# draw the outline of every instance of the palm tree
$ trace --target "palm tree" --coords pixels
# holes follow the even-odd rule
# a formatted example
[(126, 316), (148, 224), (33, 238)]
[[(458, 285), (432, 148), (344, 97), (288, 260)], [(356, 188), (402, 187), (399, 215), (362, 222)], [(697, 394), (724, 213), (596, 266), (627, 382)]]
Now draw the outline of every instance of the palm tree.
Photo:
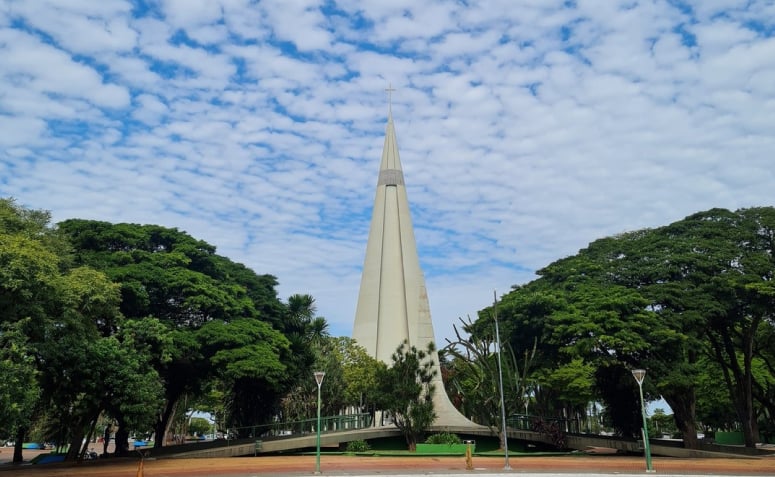
[(315, 300), (310, 294), (294, 294), (289, 297), (287, 308), (286, 332), (291, 333), (305, 334), (305, 333), (316, 312)]
[(322, 346), (330, 335), (329, 330), (328, 332), (329, 324), (325, 318), (320, 316), (313, 319), (307, 326), (306, 335), (310, 343), (318, 346)]

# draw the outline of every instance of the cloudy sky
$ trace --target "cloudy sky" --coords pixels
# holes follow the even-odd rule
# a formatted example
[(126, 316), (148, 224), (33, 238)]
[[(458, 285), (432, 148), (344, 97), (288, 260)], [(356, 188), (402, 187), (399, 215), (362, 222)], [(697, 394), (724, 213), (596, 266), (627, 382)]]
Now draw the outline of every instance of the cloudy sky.
[(438, 340), (452, 335), (452, 323), (490, 304), (493, 293), (530, 280), (535, 270), (586, 246), (592, 240), (629, 230), (664, 225), (703, 209), (774, 205), (775, 177), (775, 6), (772, 0), (259, 0), (0, 0), (0, 196), (13, 196), (24, 206), (51, 210), (56, 221), (72, 218), (155, 224), (179, 228), (218, 247), (219, 253), (279, 279), (282, 299), (294, 293), (311, 293), (335, 335), (350, 335), (388, 111), (386, 87), (393, 85), (392, 106), (418, 244)]

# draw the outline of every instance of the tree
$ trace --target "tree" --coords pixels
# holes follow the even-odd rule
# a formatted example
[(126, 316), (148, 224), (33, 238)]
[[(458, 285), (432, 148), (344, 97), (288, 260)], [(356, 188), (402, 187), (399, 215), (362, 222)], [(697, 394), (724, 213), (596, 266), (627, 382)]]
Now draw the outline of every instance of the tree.
[(664, 409), (660, 408), (657, 408), (649, 419), (649, 435), (658, 438), (661, 436), (665, 436), (672, 437), (676, 430), (674, 420), (672, 416), (665, 413)]
[[(530, 377), (536, 384), (535, 395), (538, 414), (563, 418), (586, 415), (588, 402), (595, 397), (600, 398), (611, 410), (623, 404), (615, 394), (605, 392), (603, 388), (613, 385), (607, 373), (596, 373), (591, 370), (619, 368), (636, 363), (640, 364), (649, 356), (649, 335), (659, 330), (654, 316), (646, 310), (647, 301), (637, 293), (624, 287), (606, 283), (595, 273), (596, 263), (583, 253), (578, 256), (560, 260), (539, 271), (540, 278), (505, 295), (500, 306), (509, 342), (523, 350), (528, 339), (534, 340), (535, 351), (534, 370)], [(622, 435), (636, 435), (638, 414), (611, 412), (612, 423)], [(567, 393), (567, 386), (572, 383), (581, 393)], [(578, 373), (579, 381), (569, 381), (573, 373)]]
[(151, 357), (133, 336), (141, 327), (131, 322), (124, 328), (124, 321), (118, 310), (120, 297), (118, 286), (111, 282), (101, 273), (86, 267), (79, 267), (62, 276), (57, 283), (60, 306), (52, 316), (47, 341), (36, 348), (44, 370), (42, 381), (44, 396), (66, 432), (59, 435), (70, 440), (68, 459), (80, 458), (85, 450), (81, 443), (93, 434), (99, 416), (106, 411), (119, 422), (116, 445), (120, 449), (128, 436), (127, 426), (144, 429), (151, 423), (160, 403), (162, 390), (158, 373), (150, 365)]
[[(214, 388), (213, 380), (226, 386), (223, 425), (271, 418), (282, 395), (308, 367), (312, 357), (304, 342), (290, 343), (283, 335), (288, 309), (277, 298), (275, 277), (259, 275), (214, 253), (216, 248), (171, 228), (77, 220), (64, 221), (56, 229), (49, 225), (50, 214), (18, 207), (12, 200), (0, 200), (0, 338), (4, 345), (0, 367), (17, 383), (36, 383), (26, 392), (0, 389), (0, 409), (8, 409), (0, 424), (16, 427), (15, 461), (22, 460), (21, 443), (34, 421), (45, 419), (51, 426), (40, 426), (46, 436), (71, 443), (69, 458), (77, 457), (83, 438), (93, 436), (97, 422), (106, 416), (117, 421), (117, 454), (126, 454), (126, 439), (130, 432), (146, 433), (153, 426), (160, 447), (181, 396), (201, 394)], [(310, 332), (321, 338), (326, 333), (326, 321), (317, 318), (309, 323)]]
[(35, 406), (39, 399), (40, 389), (38, 378), (39, 373), (33, 355), (29, 350), (28, 339), (22, 330), (26, 325), (25, 320), (13, 323), (0, 323), (0, 376), (4, 377), (0, 381), (0, 435), (12, 435), (19, 427), (27, 425), (31, 420)]
[[(502, 377), (504, 388), (504, 403), (507, 415), (518, 413), (523, 406), (528, 394), (528, 376), (536, 348), (525, 350), (520, 363), (509, 342), (502, 342), (501, 356), (502, 372), (499, 371), (497, 355), (492, 350), (497, 350), (493, 322), (490, 318), (488, 325), (476, 328), (470, 318), (466, 321), (460, 318), (462, 332), (471, 334), (464, 336), (458, 327), (454, 326), (456, 339), (449, 341), (443, 351), (454, 359), (446, 365), (453, 370), (447, 384), (454, 390), (450, 394), (459, 396), (459, 407), (464, 415), (471, 417), (474, 421), (487, 425), (492, 430), (501, 427), (500, 391), (499, 384)], [(491, 309), (480, 311), (480, 317), (493, 316)], [(502, 447), (505, 443), (502, 429), (499, 433)]]
[[(155, 446), (162, 447), (179, 400), (185, 395), (199, 395), (212, 388), (210, 380), (222, 378), (228, 403), (224, 424), (228, 425), (271, 414), (279, 398), (278, 386), (297, 377), (305, 364), (305, 350), (292, 348), (287, 352), (288, 343), (280, 333), (272, 332), (270, 325), (282, 326), (285, 309), (275, 293), (276, 278), (268, 275), (259, 276), (244, 267), (216, 254), (214, 247), (177, 230), (154, 225), (118, 224), (81, 220), (68, 220), (58, 225), (76, 250), (76, 261), (103, 271), (121, 287), (121, 312), (132, 320), (158, 319), (169, 331), (169, 339), (164, 347), (150, 347), (155, 354), (151, 366), (161, 375), (165, 397), (163, 407), (155, 413)], [(225, 339), (217, 327), (231, 325), (236, 334), (232, 339)], [(260, 369), (269, 372), (268, 376), (258, 376)], [(260, 360), (250, 364), (249, 355)], [(281, 355), (283, 360), (282, 367), (277, 362)], [(280, 367), (284, 375), (278, 377)]]
[[(26, 210), (8, 199), (0, 202), (0, 315), (3, 346), (3, 366), (19, 388), (6, 398), (10, 401), (9, 419), (15, 420), (17, 444), (13, 461), (22, 461), (21, 444), (33, 423), (54, 417), (59, 423), (49, 435), (59, 443), (71, 442), (69, 459), (79, 458), (83, 438), (93, 432), (97, 418), (103, 411), (111, 409), (115, 415), (134, 422), (153, 414), (153, 396), (158, 396), (160, 388), (142, 361), (144, 355), (128, 341), (122, 341), (116, 334), (121, 328), (123, 318), (118, 307), (120, 299), (119, 290), (104, 274), (88, 267), (75, 267), (71, 249), (59, 231), (49, 226), (48, 212)], [(134, 394), (127, 394), (125, 389), (134, 389)]]
[(346, 337), (330, 338), (332, 353), (336, 355), (342, 367), (343, 404), (360, 410), (360, 412), (374, 412), (378, 394), (377, 385), (377, 377), (381, 369), (387, 367), (384, 363), (369, 355), (366, 350), (353, 339)]
[(576, 357), (568, 363), (564, 363), (553, 369), (537, 375), (537, 381), (541, 383), (543, 392), (552, 392), (556, 402), (563, 403), (560, 415), (570, 418), (574, 416), (581, 416), (586, 417), (588, 404), (593, 401), (596, 396), (595, 389), (595, 368), (592, 364), (587, 362), (581, 357)]
[(200, 436), (206, 435), (211, 432), (212, 428), (211, 424), (207, 419), (199, 417), (192, 417), (188, 426), (188, 430), (191, 435)]
[[(504, 311), (518, 335), (512, 334), (510, 340), (518, 345), (531, 336), (537, 337), (541, 367), (551, 367), (579, 355), (597, 368), (597, 390), (604, 398), (627, 375), (626, 368), (643, 367), (650, 372), (646, 394), (661, 394), (670, 405), (687, 447), (696, 447), (695, 410), (697, 385), (707, 363), (718, 366), (749, 446), (755, 444), (757, 404), (765, 409), (772, 404), (769, 381), (772, 367), (762, 366), (767, 372), (759, 378), (754, 371), (757, 360), (768, 363), (765, 343), (773, 327), (775, 260), (772, 253), (775, 242), (775, 208), (755, 208), (732, 212), (720, 209), (699, 213), (664, 227), (643, 230), (597, 240), (576, 255), (556, 261), (538, 272), (540, 278), (503, 296)], [(621, 429), (634, 428), (629, 411), (619, 413), (610, 410)], [(606, 404), (616, 407), (618, 399)]]
[(436, 346), (430, 342), (426, 350), (419, 350), (405, 340), (392, 355), (392, 365), (379, 371), (377, 377), (379, 396), (376, 403), (379, 408), (390, 413), (394, 420), (396, 427), (402, 431), (410, 451), (414, 451), (417, 443), (433, 422), (436, 416), (432, 399), (434, 388), (432, 382), (436, 372), (433, 368), (434, 364), (432, 358)]
[(755, 446), (757, 432), (756, 428), (755, 391), (762, 386), (754, 375), (754, 354), (763, 331), (773, 326), (775, 259), (772, 252), (775, 241), (775, 208), (752, 208), (732, 212), (718, 208), (698, 213), (650, 233), (661, 246), (654, 258), (661, 259), (661, 266), (656, 267), (654, 284), (648, 288), (679, 292), (679, 298), (665, 302), (663, 308), (692, 330), (691, 337), (698, 337), (703, 345), (696, 347), (719, 366), (740, 423), (747, 447)]
[[(387, 368), (385, 364), (368, 355), (364, 348), (360, 347), (353, 339), (344, 337), (328, 337), (321, 340), (313, 337), (310, 346), (314, 349), (316, 357), (311, 369), (324, 371), (326, 375), (321, 389), (321, 396), (323, 407), (322, 412), (327, 415), (342, 413), (352, 413), (354, 408), (358, 412), (371, 412), (373, 418), (377, 396), (377, 379), (378, 369)], [(308, 375), (283, 399), (283, 418), (289, 420), (299, 420), (308, 418), (316, 413), (316, 399), (317, 385)]]
[(205, 324), (197, 334), (200, 343), (202, 355), (209, 357), (209, 366), (228, 391), (227, 400), (230, 405), (231, 424), (238, 428), (245, 428), (260, 422), (266, 422), (273, 415), (276, 403), (293, 382), (285, 362), (291, 361), (291, 352), (288, 340), (279, 332), (266, 323), (253, 319), (244, 318), (229, 322), (213, 321)]
[(10, 392), (0, 392), (0, 408), (7, 410), (6, 425), (12, 426), (16, 440), (13, 462), (23, 461), (22, 444), (34, 420), (46, 409), (39, 383), (45, 378), (38, 350), (45, 349), (51, 341), (49, 332), (52, 314), (56, 313), (61, 288), (57, 286), (62, 270), (69, 265), (64, 256), (68, 250), (49, 225), (50, 216), (49, 212), (30, 210), (19, 206), (11, 199), (0, 199), (0, 322), (3, 345), (3, 367), (10, 379), (16, 379), (19, 387)]

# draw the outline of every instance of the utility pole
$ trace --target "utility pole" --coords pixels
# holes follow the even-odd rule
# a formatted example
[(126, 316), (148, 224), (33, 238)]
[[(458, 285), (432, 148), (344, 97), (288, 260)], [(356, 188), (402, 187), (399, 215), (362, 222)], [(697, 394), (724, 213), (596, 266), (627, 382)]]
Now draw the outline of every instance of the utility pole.
[(501, 346), (497, 313), (497, 298), (496, 291), (494, 291), (494, 301), (493, 305), (497, 347), (497, 359), (499, 375), (500, 403), (501, 409), (502, 425), (505, 459), (504, 470), (512, 470), (509, 462), (508, 439), (506, 425), (506, 417), (504, 397), (501, 356)]

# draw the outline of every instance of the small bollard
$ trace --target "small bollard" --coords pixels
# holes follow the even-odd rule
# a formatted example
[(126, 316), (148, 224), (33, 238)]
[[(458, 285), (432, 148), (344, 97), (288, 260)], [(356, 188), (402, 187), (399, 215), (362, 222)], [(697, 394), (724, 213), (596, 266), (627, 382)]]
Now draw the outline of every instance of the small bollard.
[(136, 477), (144, 477), (144, 460), (148, 453), (144, 453), (141, 451), (137, 450), (137, 451), (140, 456), (140, 460), (138, 466), (137, 472), (136, 473)]
[(466, 450), (466, 469), (469, 470), (473, 470), (472, 451), (472, 445), (473, 441), (470, 440), (466, 440), (465, 443), (467, 445)]

